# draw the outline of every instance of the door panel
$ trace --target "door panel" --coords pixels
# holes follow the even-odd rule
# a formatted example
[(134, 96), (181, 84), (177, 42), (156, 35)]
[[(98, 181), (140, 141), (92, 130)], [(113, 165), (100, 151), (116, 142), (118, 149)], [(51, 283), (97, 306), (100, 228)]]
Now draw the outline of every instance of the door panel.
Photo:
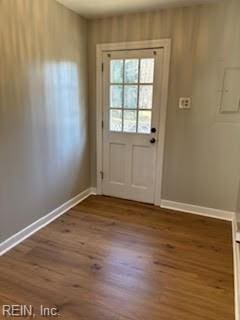
[[(139, 188), (146, 189), (150, 187), (154, 181), (153, 176), (154, 160), (154, 156), (152, 151), (150, 147), (146, 146), (137, 145), (133, 145), (132, 148), (132, 155), (131, 170), (132, 174), (131, 185)], [(152, 173), (153, 174), (149, 175), (149, 170), (150, 169), (146, 170), (143, 168), (152, 168)]]
[[(119, 51), (109, 52), (104, 53), (103, 59), (104, 63), (104, 89), (103, 98), (104, 112), (103, 117), (104, 121), (103, 138), (103, 170), (104, 174), (103, 183), (103, 194), (150, 203), (154, 203), (154, 197), (156, 173), (156, 156), (158, 143), (157, 139), (159, 130), (160, 100), (161, 72), (162, 65), (163, 49)], [(152, 127), (156, 130), (151, 131)]]
[(126, 147), (124, 144), (116, 143), (110, 143), (109, 158), (109, 174), (110, 172), (109, 181), (111, 183), (124, 184), (125, 182), (125, 172), (126, 162), (125, 164), (126, 156)]

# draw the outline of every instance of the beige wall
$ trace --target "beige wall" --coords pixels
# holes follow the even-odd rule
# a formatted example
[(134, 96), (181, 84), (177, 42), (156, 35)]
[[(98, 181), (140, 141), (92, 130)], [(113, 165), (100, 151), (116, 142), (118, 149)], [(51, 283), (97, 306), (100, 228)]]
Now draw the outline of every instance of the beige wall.
[[(91, 166), (92, 184), (96, 184), (96, 156), (95, 121), (96, 117), (95, 98), (95, 47), (97, 43), (103, 43), (166, 38), (172, 38), (171, 68), (167, 122), (166, 145), (163, 186), (163, 198), (169, 200), (189, 203), (197, 205), (229, 210), (234, 210), (236, 205), (237, 188), (240, 172), (240, 124), (236, 123), (219, 122), (216, 115), (219, 96), (218, 90), (221, 89), (221, 73), (225, 66), (240, 66), (240, 1), (225, 0), (215, 4), (129, 15), (95, 20), (88, 23), (89, 39), (88, 43), (89, 65), (89, 90), (91, 141)], [(192, 96), (192, 109), (188, 111), (179, 111), (177, 104), (180, 96)]]
[(90, 186), (88, 138), (87, 99), (86, 21), (53, 0), (0, 0), (0, 7), (0, 242), (57, 207), (83, 190)]

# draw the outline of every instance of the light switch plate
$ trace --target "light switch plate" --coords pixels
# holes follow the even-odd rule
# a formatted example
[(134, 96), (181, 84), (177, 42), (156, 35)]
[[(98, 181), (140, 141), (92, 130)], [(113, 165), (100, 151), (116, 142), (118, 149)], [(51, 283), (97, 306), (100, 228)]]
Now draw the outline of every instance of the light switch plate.
[(190, 109), (191, 107), (191, 98), (189, 97), (181, 97), (179, 100), (179, 109)]

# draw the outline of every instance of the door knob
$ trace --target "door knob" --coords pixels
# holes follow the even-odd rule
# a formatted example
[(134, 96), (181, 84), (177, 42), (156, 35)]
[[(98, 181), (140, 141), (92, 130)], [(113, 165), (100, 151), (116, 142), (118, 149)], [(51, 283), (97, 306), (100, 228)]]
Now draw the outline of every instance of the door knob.
[(154, 144), (156, 141), (155, 137), (154, 139), (153, 137), (150, 141), (150, 143)]
[(156, 133), (156, 128), (151, 128), (151, 133)]

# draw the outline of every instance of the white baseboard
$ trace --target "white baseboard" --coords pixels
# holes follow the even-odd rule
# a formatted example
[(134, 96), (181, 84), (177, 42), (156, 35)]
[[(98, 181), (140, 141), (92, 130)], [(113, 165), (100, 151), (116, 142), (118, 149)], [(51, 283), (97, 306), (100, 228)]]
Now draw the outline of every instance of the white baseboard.
[(90, 187), (91, 191), (90, 195), (96, 195), (97, 193), (96, 187), (91, 187), (91, 189)]
[(63, 204), (62, 205), (25, 228), (21, 230), (12, 236), (1, 243), (0, 244), (0, 256), (1, 256), (30, 236), (56, 219), (75, 206), (86, 198), (92, 194), (96, 194), (96, 188), (89, 188)]
[[(236, 220), (234, 212), (225, 211), (217, 209), (210, 208), (193, 205), (189, 204), (176, 202), (168, 200), (161, 200), (161, 207), (163, 208), (195, 214), (229, 221), (232, 221), (233, 243), (234, 271), (235, 304), (235, 320), (240, 320), (239, 311), (240, 313), (239, 305), (240, 297), (239, 278), (238, 274), (240, 273), (239, 256), (238, 244), (236, 244)], [(0, 244), (0, 256), (1, 256), (44, 227), (65, 213), (92, 194), (96, 194), (96, 188), (92, 187), (82, 192), (59, 207), (51, 212), (15, 234), (1, 243)]]
[[(168, 200), (161, 200), (161, 207), (164, 208), (194, 214), (208, 217), (215, 218), (223, 220), (232, 221), (232, 234), (233, 248), (234, 270), (234, 285), (235, 307), (235, 320), (240, 320), (240, 305), (239, 307), (240, 299), (240, 289), (239, 284), (240, 278), (239, 273), (240, 275), (240, 263), (239, 248), (240, 244), (236, 244), (237, 237), (237, 233), (236, 214), (233, 212), (227, 211), (211, 208), (198, 206), (185, 203), (181, 203)], [(239, 238), (240, 240), (240, 233)]]
[(168, 200), (161, 200), (161, 205), (159, 205), (163, 208), (170, 209), (183, 212), (199, 215), (214, 218), (220, 219), (222, 220), (233, 221), (234, 216), (234, 212), (226, 211), (212, 208), (204, 207), (199, 206), (185, 203), (176, 202)]
[(240, 257), (239, 252), (240, 244), (239, 244), (235, 241), (238, 240), (237, 237), (237, 228), (236, 215), (234, 215), (234, 218), (232, 222), (232, 230), (233, 248), (233, 252), (234, 272), (234, 286), (235, 306), (235, 320), (240, 320), (240, 305), (239, 307), (240, 301)]

